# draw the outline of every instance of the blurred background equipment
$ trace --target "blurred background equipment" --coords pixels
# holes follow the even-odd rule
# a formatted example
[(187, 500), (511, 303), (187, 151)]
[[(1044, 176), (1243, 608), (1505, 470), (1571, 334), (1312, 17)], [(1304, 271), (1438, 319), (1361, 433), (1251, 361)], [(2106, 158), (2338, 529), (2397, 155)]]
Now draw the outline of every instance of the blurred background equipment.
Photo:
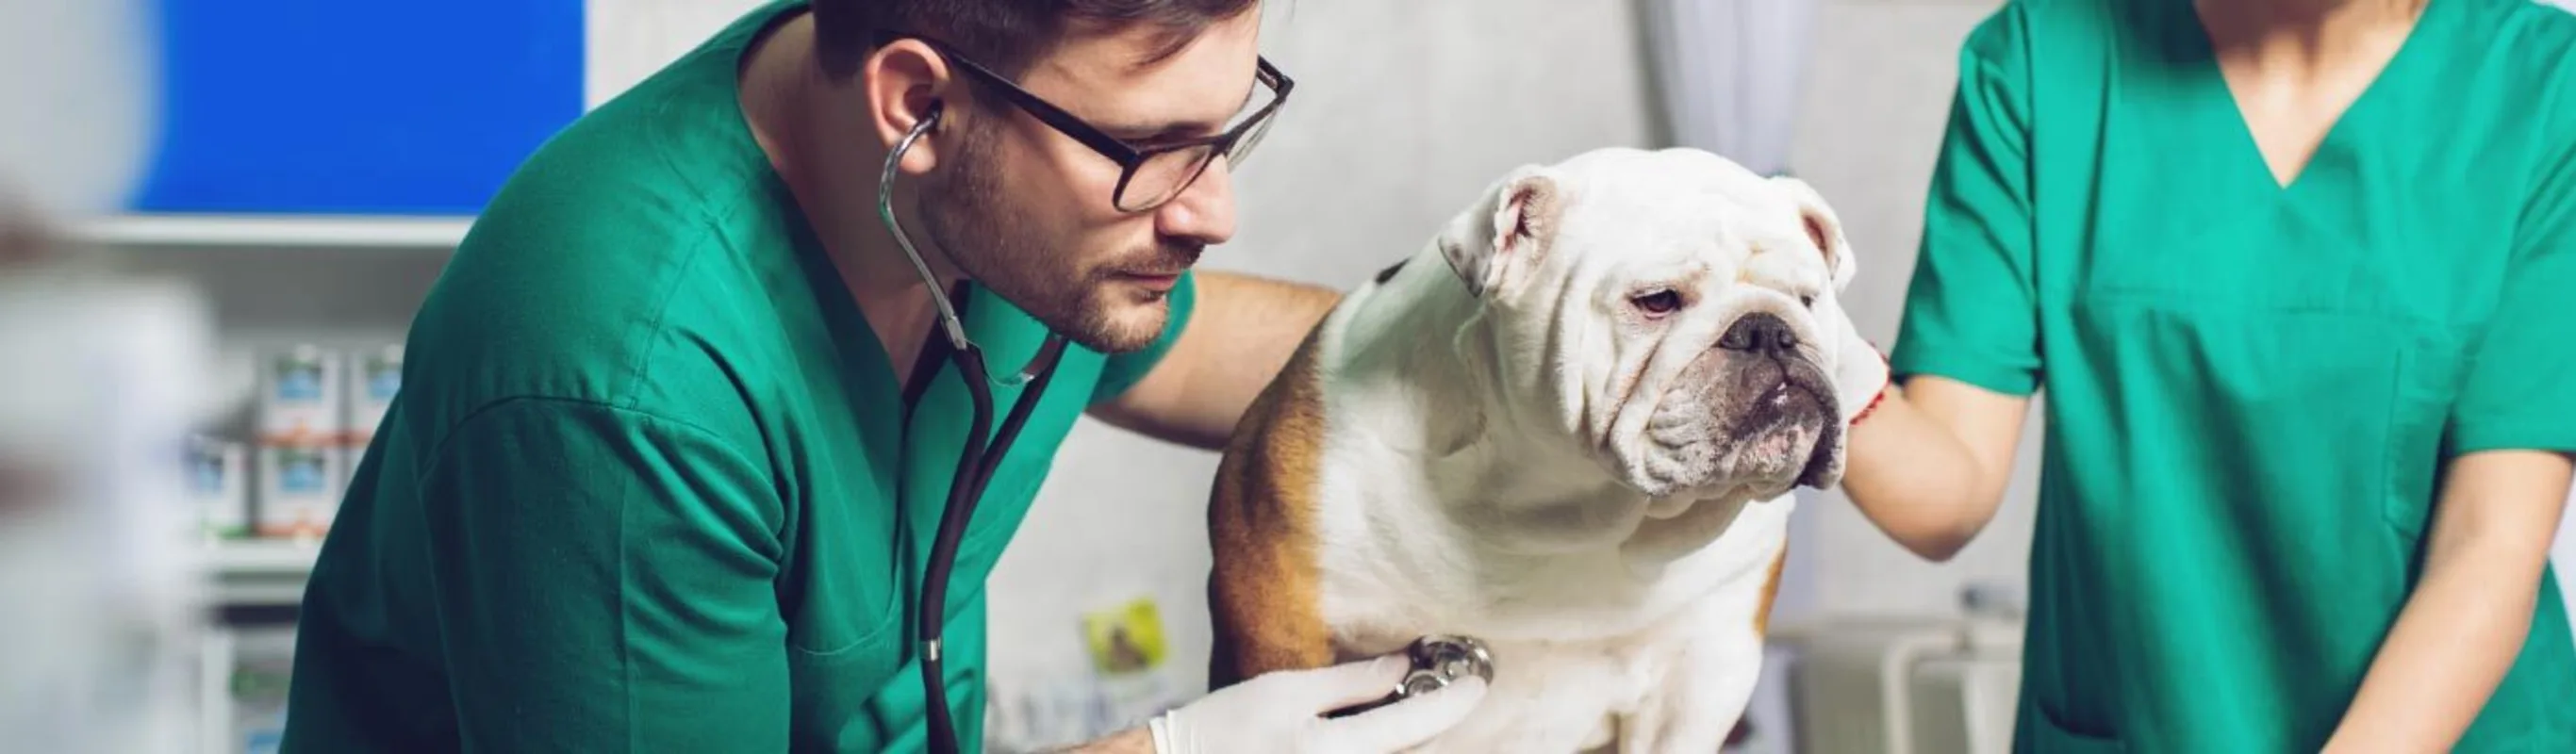
[(179, 457), (199, 404), (209, 336), (204, 304), (186, 284), (124, 277), (99, 269), (67, 246), (59, 232), (120, 207), (147, 152), (156, 109), (146, 28), (152, 6), (138, 0), (16, 0), (0, 5), (0, 606), (0, 737), (12, 751), (161, 752), (194, 748), (201, 594), (191, 506)]
[(122, 209), (144, 167), (160, 118), (156, 68), (159, 47), (150, 36), (160, 8), (157, 0), (13, 0), (0, 6), (0, 227), (16, 226), (23, 233), (32, 219), (79, 220)]
[(181, 456), (208, 344), (202, 303), (184, 286), (106, 277), (38, 262), (0, 266), (0, 363), (0, 606), (0, 737), (15, 751), (177, 752), (191, 745), (201, 621), (200, 567)]

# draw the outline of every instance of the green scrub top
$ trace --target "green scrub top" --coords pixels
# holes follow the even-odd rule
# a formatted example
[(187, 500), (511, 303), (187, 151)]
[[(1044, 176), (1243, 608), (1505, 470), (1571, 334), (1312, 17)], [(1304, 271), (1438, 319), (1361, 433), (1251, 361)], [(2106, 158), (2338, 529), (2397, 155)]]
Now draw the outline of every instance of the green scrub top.
[[(2011, 395), (2045, 391), (2046, 436), (2030, 572), (2032, 593), (2016, 739), (2017, 751), (2313, 752), (2333, 732), (2420, 574), (2443, 462), (2464, 453), (2512, 447), (2576, 452), (2576, 237), (2576, 17), (2522, 0), (2433, 0), (2402, 50), (2286, 188), (2273, 178), (2244, 127), (2189, 0), (2030, 0), (2009, 4), (1979, 25), (1962, 47), (1959, 86), (1928, 197), (1927, 222), (1893, 364), (1899, 375), (1936, 374)], [(2545, 580), (2522, 652), (2458, 750), (2576, 752), (2576, 650), (2553, 578)]]
[[(893, 366), (741, 119), (735, 72), (755, 34), (803, 3), (783, 2), (759, 9), (547, 142), (499, 192), (441, 276), (409, 335), (404, 387), (360, 465), (311, 578), (300, 619), (284, 750), (322, 752), (473, 749), (507, 751), (912, 751), (927, 748), (913, 632), (918, 583), (973, 407), (955, 368), (932, 352), (937, 374), (909, 412)], [(985, 580), (1047, 474), (1054, 452), (1085, 409), (1130, 387), (1162, 356), (1189, 313), (1196, 287), (1186, 278), (1171, 299), (1171, 325), (1153, 348), (1112, 358), (1074, 345), (993, 479), (954, 561), (945, 663), (950, 706), (969, 751), (981, 749), (985, 699)], [(1045, 327), (979, 287), (963, 300), (968, 331), (998, 375), (1020, 368), (1041, 346)], [(996, 423), (1022, 391), (995, 387)]]

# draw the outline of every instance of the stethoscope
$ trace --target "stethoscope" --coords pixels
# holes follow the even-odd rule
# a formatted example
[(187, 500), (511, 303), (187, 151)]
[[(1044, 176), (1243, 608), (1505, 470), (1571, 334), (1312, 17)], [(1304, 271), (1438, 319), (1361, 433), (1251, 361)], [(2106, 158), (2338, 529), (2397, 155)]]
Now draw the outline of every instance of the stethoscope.
[[(878, 209), (883, 222), (919, 272), (936, 305), (953, 361), (973, 400), (973, 415), (927, 563), (918, 602), (917, 628), (931, 751), (950, 754), (961, 751), (944, 684), (942, 651), (947, 583), (963, 533), (998, 463), (1017, 436), (1052, 376), (1067, 339), (1051, 331), (1036, 355), (1021, 371), (1002, 380), (990, 380), (981, 350), (967, 338), (961, 319), (933, 273), (895, 218), (891, 196), (899, 162), (918, 139), (934, 127), (940, 116), (942, 104), (934, 100), (927, 114), (898, 142), (887, 159), (881, 176)], [(992, 385), (1025, 388), (989, 444), (981, 442), (991, 424), (993, 402)]]
[[(934, 100), (927, 114), (893, 148), (881, 175), (878, 209), (882, 220), (925, 282), (938, 310), (953, 361), (973, 398), (974, 412), (924, 574), (918, 602), (918, 637), (931, 751), (946, 754), (962, 752), (946, 694), (942, 666), (942, 644), (946, 587), (960, 539), (988, 482), (1051, 378), (1067, 339), (1051, 330), (1039, 351), (1021, 371), (1003, 380), (990, 380), (980, 351), (968, 338), (950, 299), (895, 218), (890, 197), (900, 159), (938, 120), (943, 106)], [(1493, 657), (1482, 641), (1466, 636), (1435, 635), (1418, 638), (1405, 652), (1412, 668), (1386, 696), (1336, 710), (1326, 717), (1350, 716), (1447, 686), (1470, 674), (1492, 680)], [(1026, 388), (989, 444), (979, 444), (992, 419), (992, 385)]]

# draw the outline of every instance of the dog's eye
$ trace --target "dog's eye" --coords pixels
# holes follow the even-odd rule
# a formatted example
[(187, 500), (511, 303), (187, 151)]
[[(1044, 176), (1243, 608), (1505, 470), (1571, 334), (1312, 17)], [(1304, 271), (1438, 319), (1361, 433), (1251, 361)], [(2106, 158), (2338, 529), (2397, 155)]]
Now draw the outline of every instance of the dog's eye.
[(1679, 292), (1666, 290), (1633, 297), (1631, 302), (1641, 310), (1651, 315), (1660, 315), (1667, 314), (1680, 308), (1683, 302)]
[(1800, 299), (1803, 306), (1811, 308), (1815, 305), (1815, 296), (1811, 295), (1803, 295)]

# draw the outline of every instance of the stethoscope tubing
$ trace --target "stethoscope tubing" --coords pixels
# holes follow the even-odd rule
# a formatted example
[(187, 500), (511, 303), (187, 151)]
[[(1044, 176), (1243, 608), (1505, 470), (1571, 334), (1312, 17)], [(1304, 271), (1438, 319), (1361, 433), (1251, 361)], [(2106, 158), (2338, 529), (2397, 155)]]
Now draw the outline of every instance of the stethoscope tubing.
[(989, 445), (978, 449), (990, 421), (993, 401), (980, 351), (958, 351), (955, 360), (975, 405), (967, 437), (924, 573), (918, 611), (919, 636), (922, 642), (922, 674), (933, 751), (949, 754), (960, 751), (944, 685), (942, 647), (947, 587), (958, 547), (983, 493), (1010, 446), (1015, 442), (1053, 375), (1064, 341), (1059, 337), (1050, 337), (1037, 359), (1040, 364), (1034, 378), (1018, 398)]
[[(928, 286), (951, 344), (951, 359), (967, 386), (973, 410), (958, 463), (922, 577), (916, 619), (927, 726), (932, 751), (944, 754), (962, 752), (944, 681), (943, 642), (947, 586), (958, 548), (982, 495), (1010, 446), (1014, 443), (1053, 376), (1067, 339), (1052, 331), (1029, 364), (1004, 382), (991, 380), (981, 349), (966, 336), (961, 320), (929, 268), (895, 218), (891, 205), (892, 185), (901, 157), (940, 119), (940, 103), (936, 103), (893, 149), (881, 175), (879, 215)], [(998, 431), (985, 441), (993, 417), (992, 385), (1025, 386)]]

